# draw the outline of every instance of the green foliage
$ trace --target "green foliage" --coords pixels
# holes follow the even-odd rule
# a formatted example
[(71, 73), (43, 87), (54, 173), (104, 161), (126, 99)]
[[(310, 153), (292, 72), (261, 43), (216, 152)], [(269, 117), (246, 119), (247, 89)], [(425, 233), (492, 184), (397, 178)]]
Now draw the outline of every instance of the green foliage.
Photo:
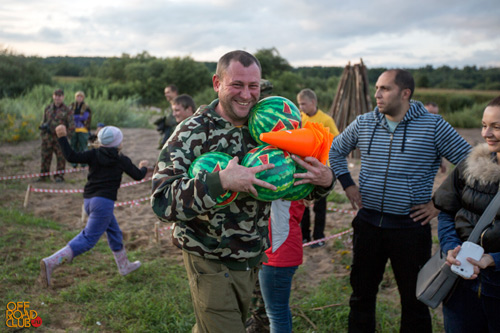
[(298, 74), (291, 72), (284, 72), (275, 76), (271, 77), (270, 80), (273, 85), (273, 94), (284, 97), (290, 100), (296, 104), (296, 99), (297, 93), (302, 89), (302, 77)]
[(119, 127), (132, 128), (147, 128), (149, 125), (149, 119), (150, 115), (137, 107), (136, 101), (131, 98), (126, 99), (113, 100), (99, 99), (94, 100), (90, 99), (86, 102), (90, 105), (93, 114), (92, 117), (92, 126), (95, 127), (98, 121), (107, 125), (111, 125)]
[[(38, 127), (42, 120), (44, 108), (52, 102), (51, 97), (55, 87), (44, 85), (38, 85), (23, 96), (12, 98), (6, 98), (0, 99), (0, 142), (17, 142), (39, 138), (39, 131)], [(93, 128), (99, 122), (120, 127), (141, 127), (145, 128), (149, 126), (149, 122), (150, 114), (139, 109), (137, 100), (131, 97), (118, 99), (108, 99), (109, 94), (107, 88), (103, 85), (100, 90), (96, 88), (90, 91), (91, 96), (86, 98), (86, 101), (90, 106), (93, 113), (92, 122)], [(65, 91), (65, 103), (68, 104), (72, 102), (76, 87), (78, 87), (78, 83), (70, 83), (66, 85), (71, 87), (71, 90), (61, 86)], [(101, 95), (96, 98), (92, 98), (92, 94)]]
[(340, 203), (348, 203), (349, 201), (349, 200), (345, 194), (339, 193), (335, 191), (331, 191), (327, 198), (328, 203), (329, 202)]
[(474, 104), (483, 104), (488, 102), (500, 95), (500, 91), (461, 90), (441, 89), (431, 89), (417, 88), (412, 99), (422, 101), (424, 104), (431, 101), (436, 103), (439, 107), (439, 113), (443, 115), (443, 116), (453, 112), (456, 113), (463, 109), (469, 108)]
[(449, 112), (456, 112), (457, 110), (464, 109), (464, 108), (472, 106), (474, 103), (474, 99), (469, 96), (461, 95), (457, 96), (452, 96), (448, 101), (448, 106)]
[(42, 64), (46, 65), (47, 69), (52, 75), (61, 76), (83, 76), (89, 68), (102, 65), (102, 63), (107, 59), (103, 57), (71, 57), (66, 56), (62, 57), (49, 57), (42, 59)]
[(17, 55), (5, 49), (0, 49), (0, 98), (5, 97), (13, 97), (18, 96), (27, 91), (28, 91), (37, 84), (47, 84), (51, 83), (51, 77), (47, 70), (42, 66), (39, 58), (31, 57), (26, 57), (21, 55)]
[(262, 77), (265, 78), (271, 77), (287, 71), (290, 71), (292, 68), (286, 59), (282, 58), (278, 50), (274, 46), (273, 48), (263, 49), (258, 50), (254, 55), (259, 61), (261, 65), (262, 69)]
[[(111, 85), (111, 89), (109, 90), (110, 98), (122, 98), (130, 96), (139, 96), (138, 102), (142, 104), (160, 103), (164, 101), (163, 91), (166, 85), (172, 83), (176, 84), (180, 92), (188, 94), (192, 96), (206, 88), (211, 86), (211, 75), (207, 67), (202, 63), (194, 61), (191, 57), (179, 57), (163, 59), (158, 59), (149, 55), (146, 51), (133, 57), (124, 53), (121, 58), (110, 58), (103, 62), (102, 66), (94, 73), (93, 78), (89, 78), (88, 84), (93, 87), (105, 85)], [(95, 83), (95, 78), (102, 80)]]
[(198, 108), (202, 105), (206, 105), (209, 104), (218, 97), (217, 94), (212, 87), (208, 87), (193, 96), (197, 109)]
[(41, 122), (43, 115), (43, 109), (48, 103), (48, 98), (51, 98), (54, 88), (46, 85), (38, 85), (28, 93), (25, 97), (7, 98), (0, 99), (0, 142), (16, 142), (36, 139), (39, 135), (38, 127)]
[(447, 120), (453, 127), (460, 128), (480, 128), (482, 123), (482, 115), (487, 103), (480, 104), (474, 104), (459, 111), (444, 115), (445, 120)]

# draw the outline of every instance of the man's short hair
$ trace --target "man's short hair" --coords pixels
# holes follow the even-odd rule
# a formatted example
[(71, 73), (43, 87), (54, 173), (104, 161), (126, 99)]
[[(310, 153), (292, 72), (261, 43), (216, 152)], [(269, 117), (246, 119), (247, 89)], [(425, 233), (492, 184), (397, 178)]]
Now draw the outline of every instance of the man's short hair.
[(169, 88), (172, 92), (178, 93), (178, 87), (174, 84), (170, 84), (166, 86), (165, 89)]
[(52, 93), (55, 95), (60, 95), (64, 96), (64, 91), (61, 89), (57, 89)]
[(309, 99), (317, 102), (317, 97), (315, 93), (312, 89), (306, 88), (304, 89), (303, 89), (297, 94), (297, 98), (298, 97), (308, 98)]
[(217, 65), (216, 71), (216, 75), (220, 78), (225, 74), (232, 60), (237, 61), (243, 65), (244, 67), (248, 67), (255, 63), (258, 67), (261, 72), (262, 70), (259, 60), (256, 57), (249, 53), (245, 51), (240, 50), (236, 50), (227, 53), (220, 58)]
[(410, 94), (409, 99), (410, 101), (412, 97), (415, 89), (415, 84), (414, 79), (411, 73), (405, 70), (401, 69), (394, 69), (386, 71), (389, 72), (395, 72), (395, 84), (402, 90), (406, 89), (410, 89)]
[(172, 104), (176, 104), (180, 105), (185, 109), (189, 108), (190, 106), (193, 112), (193, 114), (196, 110), (196, 108), (195, 103), (192, 97), (186, 94), (182, 94), (174, 98)]
[(493, 100), (489, 102), (487, 106), (490, 107), (495, 107), (500, 106), (500, 96), (497, 97), (493, 99)]

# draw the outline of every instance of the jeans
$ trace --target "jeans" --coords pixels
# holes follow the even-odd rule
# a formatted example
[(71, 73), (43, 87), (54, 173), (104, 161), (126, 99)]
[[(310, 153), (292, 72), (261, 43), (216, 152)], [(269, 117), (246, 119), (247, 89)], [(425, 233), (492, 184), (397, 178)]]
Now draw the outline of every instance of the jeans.
[(430, 256), (431, 248), (431, 233), (430, 224), (420, 227), (401, 229), (387, 229), (374, 226), (357, 216), (353, 220), (354, 235), (353, 240), (353, 261), (350, 279), (353, 291), (350, 299), (349, 332), (375, 332), (376, 299), (379, 285), (382, 280), (386, 265), (389, 258), (401, 298), (401, 323), (400, 332), (432, 332), (432, 323), (428, 307), (416, 299), (416, 282), (419, 269), (423, 266)]
[(114, 209), (114, 202), (113, 200), (101, 197), (92, 197), (94, 198), (84, 199), (84, 208), (89, 217), (86, 225), (84, 229), (68, 243), (72, 250), (75, 257), (93, 248), (100, 238), (106, 231), (107, 234), (108, 244), (112, 251), (116, 252), (122, 249), (123, 245), (123, 238), (121, 230), (113, 213)]
[(267, 314), (270, 322), (270, 329), (271, 333), (287, 333), (292, 331), (292, 317), (289, 305), (289, 300), (291, 291), (292, 277), (299, 266), (285, 267), (279, 267), (264, 265), (259, 273), (259, 280)]
[(499, 314), (500, 304), (500, 299), (482, 295), (478, 298), (478, 292), (471, 289), (465, 286), (466, 282), (461, 280), (447, 302), (443, 304), (444, 327), (446, 332), (450, 333), (487, 332), (500, 332), (500, 318)]

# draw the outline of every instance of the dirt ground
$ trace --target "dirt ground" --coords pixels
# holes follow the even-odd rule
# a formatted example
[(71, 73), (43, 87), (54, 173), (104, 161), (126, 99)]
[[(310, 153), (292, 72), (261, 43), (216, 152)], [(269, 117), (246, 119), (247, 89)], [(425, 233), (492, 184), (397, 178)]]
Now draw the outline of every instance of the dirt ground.
[[(81, 193), (40, 193), (30, 192), (27, 210), (37, 216), (49, 218), (76, 230), (81, 229), (84, 225), (81, 219), (81, 207), (83, 202)], [(155, 223), (158, 221), (151, 209), (148, 200), (137, 204), (123, 206), (115, 209), (115, 214), (124, 234), (126, 248), (131, 249), (143, 249), (153, 246), (158, 246), (155, 242)], [(16, 144), (5, 144), (0, 147), (0, 176), (31, 174), (39, 172), (40, 164), (40, 140)], [(337, 252), (331, 245), (334, 240), (328, 240), (326, 246), (314, 249), (308, 247), (304, 249), (304, 259), (303, 270), (307, 276), (306, 281), (309, 286), (317, 285), (322, 279), (333, 274), (346, 274), (347, 270), (340, 273), (332, 263), (338, 256)], [(155, 130), (147, 129), (123, 129), (124, 137), (124, 144), (123, 153), (130, 157), (136, 165), (140, 160), (147, 159), (153, 166), (158, 156), (157, 146), (159, 135)], [(34, 183), (35, 178), (15, 180), (37, 188), (54, 189), (82, 189), (86, 179), (86, 171), (65, 174), (66, 182), (62, 184), (50, 183)], [(352, 218), (351, 214), (339, 212), (328, 212), (325, 234), (329, 236), (341, 230), (349, 229)], [(121, 202), (141, 199), (149, 196), (151, 185), (149, 181), (141, 184), (122, 188), (119, 192), (117, 202)], [(168, 225), (161, 223), (159, 235), (162, 251), (171, 258), (178, 258), (180, 264), (182, 259), (180, 251), (171, 244), (170, 233), (167, 229)], [(474, 145), (482, 141), (479, 129), (466, 129), (458, 131), (467, 141)], [(359, 160), (350, 159), (349, 163), (353, 177), (357, 181), (359, 170)], [(13, 191), (10, 195), (21, 201), (26, 197), (24, 191)], [(436, 187), (444, 180), (446, 174), (438, 173), (436, 180)], [(337, 209), (352, 210), (350, 204), (337, 205)], [(123, 184), (132, 181), (128, 176), (124, 175)], [(336, 184), (336, 192), (343, 193), (340, 184)], [(349, 235), (342, 238), (349, 248)], [(52, 170), (55, 170), (55, 159), (52, 164)], [(436, 221), (433, 222), (435, 232)], [(66, 168), (72, 168), (68, 163)]]

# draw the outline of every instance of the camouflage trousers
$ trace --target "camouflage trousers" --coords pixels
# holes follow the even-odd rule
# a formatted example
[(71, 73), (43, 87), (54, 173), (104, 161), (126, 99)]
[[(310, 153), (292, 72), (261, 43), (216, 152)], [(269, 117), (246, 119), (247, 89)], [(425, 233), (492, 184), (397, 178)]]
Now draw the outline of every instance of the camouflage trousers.
[[(51, 137), (48, 138), (42, 138), (41, 151), (41, 173), (49, 172), (52, 160), (52, 155), (55, 154), (57, 163), (56, 170), (64, 170), (66, 161), (63, 155), (60, 147), (57, 141)], [(54, 178), (59, 178), (63, 179), (65, 174), (59, 174), (54, 176)], [(42, 178), (48, 177), (47, 175)]]
[(258, 278), (253, 292), (250, 308), (251, 317), (247, 320), (246, 325), (246, 329), (247, 333), (265, 333), (270, 332), (270, 325), (269, 320), (266, 313), (264, 300), (260, 288), (260, 284)]

